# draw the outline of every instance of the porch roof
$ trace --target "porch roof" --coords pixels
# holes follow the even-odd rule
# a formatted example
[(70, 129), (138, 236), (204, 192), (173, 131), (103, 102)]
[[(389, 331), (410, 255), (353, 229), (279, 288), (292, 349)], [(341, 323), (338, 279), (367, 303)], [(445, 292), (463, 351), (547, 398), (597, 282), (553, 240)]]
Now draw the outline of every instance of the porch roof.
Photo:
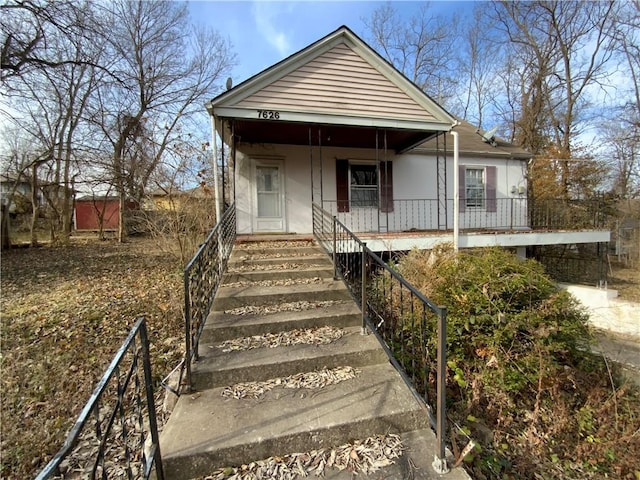
[[(461, 155), (465, 155), (478, 157), (499, 158), (506, 158), (524, 160), (530, 160), (534, 155), (524, 149), (506, 141), (498, 137), (494, 137), (493, 143), (490, 143), (484, 139), (480, 133), (479, 129), (465, 120), (459, 119), (457, 124), (452, 130), (459, 133), (459, 150)], [(434, 139), (426, 141), (422, 144), (416, 147), (416, 151), (423, 153), (434, 153), (438, 150), (442, 150), (445, 146), (436, 144)], [(448, 153), (453, 153), (453, 141), (447, 142), (446, 149)]]
[(343, 26), (325, 37), (214, 98), (206, 105), (209, 112), (215, 119), (234, 120), (234, 132), (240, 142), (261, 143), (315, 144), (372, 148), (375, 144), (376, 130), (387, 131), (387, 147), (399, 151), (406, 150), (427, 140), (439, 132), (448, 132), (456, 121), (453, 117), (384, 59), (349, 29)]

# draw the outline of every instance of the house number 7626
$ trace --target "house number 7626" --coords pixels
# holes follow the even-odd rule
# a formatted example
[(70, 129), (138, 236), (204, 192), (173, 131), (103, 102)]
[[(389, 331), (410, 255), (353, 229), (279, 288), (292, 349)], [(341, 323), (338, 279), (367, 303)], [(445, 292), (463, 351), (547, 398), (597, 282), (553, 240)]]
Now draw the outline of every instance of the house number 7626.
[(259, 110), (257, 112), (258, 114), (258, 118), (263, 119), (276, 120), (280, 119), (280, 112), (278, 111), (264, 110)]

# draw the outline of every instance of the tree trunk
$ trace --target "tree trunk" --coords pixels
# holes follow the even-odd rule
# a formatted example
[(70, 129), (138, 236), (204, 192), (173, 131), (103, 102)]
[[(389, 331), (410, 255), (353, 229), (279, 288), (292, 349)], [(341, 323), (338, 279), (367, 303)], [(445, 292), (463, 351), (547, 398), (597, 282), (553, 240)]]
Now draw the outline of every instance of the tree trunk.
[(36, 229), (39, 208), (38, 207), (38, 202), (37, 195), (38, 189), (37, 170), (38, 166), (37, 162), (34, 162), (32, 169), (31, 193), (32, 213), (30, 229), (30, 246), (35, 247), (38, 245)]
[(118, 214), (119, 218), (118, 227), (118, 239), (119, 243), (124, 243), (126, 236), (126, 231), (124, 222), (125, 220), (125, 196), (122, 191), (119, 196), (119, 208)]
[(1, 237), (0, 250), (3, 250), (11, 248), (10, 234), (9, 215), (9, 206), (4, 204), (1, 205), (0, 230), (1, 230), (0, 235)]

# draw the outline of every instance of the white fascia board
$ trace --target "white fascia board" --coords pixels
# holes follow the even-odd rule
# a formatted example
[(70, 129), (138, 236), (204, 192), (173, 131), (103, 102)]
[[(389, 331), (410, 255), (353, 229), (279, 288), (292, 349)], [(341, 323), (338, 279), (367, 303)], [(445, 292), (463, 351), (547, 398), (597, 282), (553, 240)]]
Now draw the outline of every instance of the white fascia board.
[(501, 233), (483, 234), (482, 233), (461, 235), (460, 247), (464, 248), (487, 247), (491, 246), (512, 247), (522, 246), (545, 245), (573, 244), (606, 242), (610, 241), (610, 231), (596, 230), (591, 231), (566, 231), (544, 232)]
[[(390, 128), (429, 132), (434, 131), (447, 131), (451, 130), (451, 125), (445, 122), (431, 121), (420, 121), (401, 119), (366, 117), (315, 112), (291, 112), (278, 110), (279, 120), (262, 120), (266, 122), (289, 122), (353, 126), (371, 127)], [(248, 108), (214, 107), (214, 115), (219, 118), (228, 118), (254, 120), (261, 120), (257, 113), (261, 111), (274, 111), (270, 109)]]
[[(481, 233), (468, 234), (460, 233), (459, 238), (459, 248), (502, 247), (521, 247), (539, 245), (572, 244), (606, 242), (610, 241), (610, 231), (592, 230), (594, 231), (551, 232), (493, 233), (489, 234)], [(453, 235), (448, 232), (438, 235), (385, 238), (368, 237), (365, 233), (361, 235), (361, 240), (365, 241), (368, 248), (374, 251), (407, 251), (414, 248), (421, 249), (431, 249), (439, 243), (453, 242)]]

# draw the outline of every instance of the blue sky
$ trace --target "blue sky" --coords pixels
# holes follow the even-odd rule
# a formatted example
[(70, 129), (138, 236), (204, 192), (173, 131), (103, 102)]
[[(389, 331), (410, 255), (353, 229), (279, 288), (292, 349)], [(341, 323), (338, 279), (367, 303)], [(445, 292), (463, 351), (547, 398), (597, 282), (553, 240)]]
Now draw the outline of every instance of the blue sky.
[[(301, 1), (296, 2), (274, 1), (231, 1), (191, 0), (188, 4), (192, 16), (195, 22), (211, 26), (230, 39), (238, 58), (238, 64), (231, 75), (235, 85), (328, 34), (342, 25), (346, 25), (366, 41), (367, 33), (362, 19), (370, 17), (371, 13), (386, 2), (374, 1)], [(431, 2), (432, 11), (448, 15), (453, 11), (463, 12), (472, 10), (473, 2), (443, 2)], [(393, 3), (395, 8), (407, 17), (417, 10), (423, 2), (399, 1)]]

